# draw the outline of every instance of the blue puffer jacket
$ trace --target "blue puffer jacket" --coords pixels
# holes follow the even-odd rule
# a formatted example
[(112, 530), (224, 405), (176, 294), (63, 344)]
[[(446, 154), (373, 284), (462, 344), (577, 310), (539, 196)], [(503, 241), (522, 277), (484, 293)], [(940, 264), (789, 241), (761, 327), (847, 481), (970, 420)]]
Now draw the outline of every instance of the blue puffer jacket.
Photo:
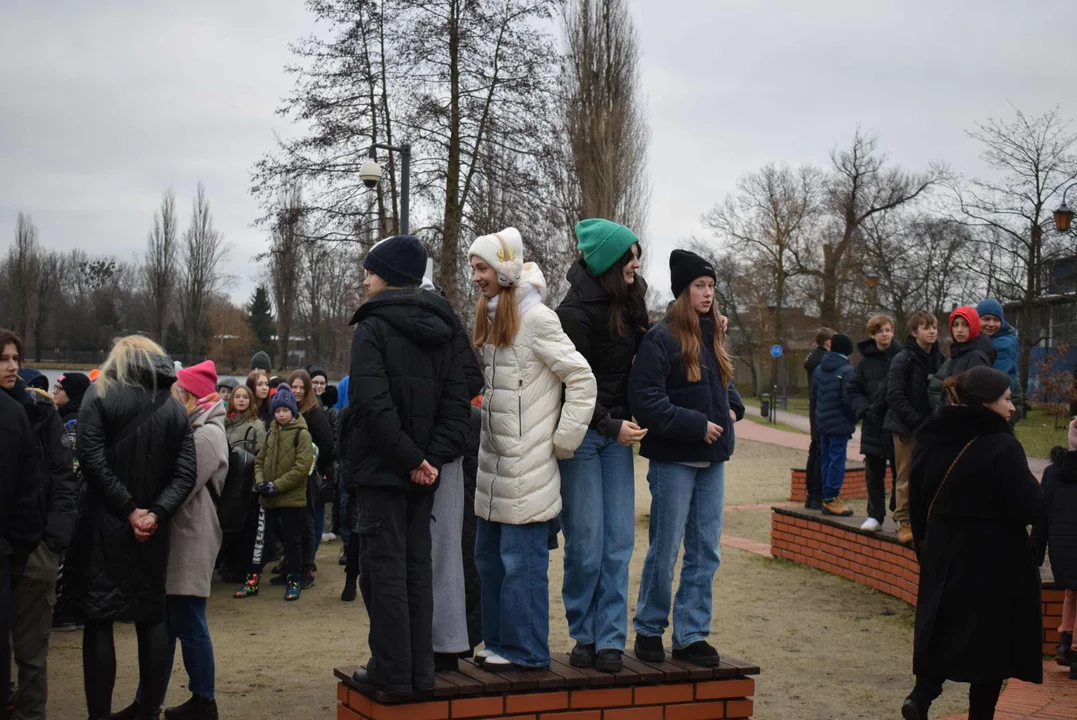
[[(656, 324), (644, 336), (630, 373), (628, 391), (630, 409), (639, 424), (649, 431), (641, 443), (640, 454), (648, 459), (675, 462), (725, 462), (733, 455), (735, 439), (730, 410), (734, 412), (738, 421), (744, 417), (744, 405), (732, 381), (726, 387), (721, 384), (717, 361), (713, 351), (713, 323), (706, 317), (701, 322), (701, 381), (689, 383), (681, 357), (681, 348), (665, 321)], [(722, 427), (722, 434), (717, 442), (709, 445), (704, 441), (708, 421)]]
[(826, 353), (821, 363), (815, 370), (811, 387), (811, 401), (815, 408), (815, 419), (816, 427), (822, 435), (851, 437), (855, 430), (857, 421), (864, 415), (870, 404), (866, 398), (854, 391), (855, 370), (844, 355), (831, 351)]
[(998, 331), (990, 338), (996, 352), (994, 368), (1009, 375), (1011, 382), (1011, 390), (1016, 392), (1018, 383), (1018, 365), (1019, 349), (1016, 331), (1010, 324), (1004, 321)]

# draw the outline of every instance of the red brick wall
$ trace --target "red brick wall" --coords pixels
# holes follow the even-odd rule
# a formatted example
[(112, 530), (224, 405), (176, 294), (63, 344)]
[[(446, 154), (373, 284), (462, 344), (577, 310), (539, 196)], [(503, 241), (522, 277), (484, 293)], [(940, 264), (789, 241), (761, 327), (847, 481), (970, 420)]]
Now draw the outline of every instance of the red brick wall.
[[(771, 546), (773, 556), (789, 560), (832, 573), (900, 599), (912, 605), (916, 604), (919, 568), (913, 550), (890, 540), (869, 534), (842, 529), (817, 521), (774, 512), (772, 516)], [(1057, 630), (1061, 620), (1063, 591), (1046, 587), (1043, 592), (1044, 654), (1053, 655), (1059, 638)]]
[(452, 720), (467, 718), (503, 718), (515, 720), (726, 720), (750, 718), (753, 710), (754, 678), (741, 678), (664, 685), (568, 690), (462, 698), (396, 705), (381, 705), (338, 682), (337, 691), (337, 720)]
[[(847, 468), (841, 493), (841, 497), (848, 499), (867, 499), (867, 494), (864, 468)], [(791, 469), (791, 478), (790, 501), (801, 502), (806, 499), (806, 469)], [(886, 487), (890, 487), (889, 468), (887, 468)]]

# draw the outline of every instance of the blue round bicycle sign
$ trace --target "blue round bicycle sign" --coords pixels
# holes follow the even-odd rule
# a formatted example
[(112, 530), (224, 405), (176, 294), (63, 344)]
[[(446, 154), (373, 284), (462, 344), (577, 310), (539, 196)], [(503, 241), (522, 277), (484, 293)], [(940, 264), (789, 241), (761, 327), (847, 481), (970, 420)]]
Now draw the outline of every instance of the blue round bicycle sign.
[(776, 344), (770, 347), (770, 354), (775, 358), (780, 358), (783, 354), (783, 348), (780, 344)]

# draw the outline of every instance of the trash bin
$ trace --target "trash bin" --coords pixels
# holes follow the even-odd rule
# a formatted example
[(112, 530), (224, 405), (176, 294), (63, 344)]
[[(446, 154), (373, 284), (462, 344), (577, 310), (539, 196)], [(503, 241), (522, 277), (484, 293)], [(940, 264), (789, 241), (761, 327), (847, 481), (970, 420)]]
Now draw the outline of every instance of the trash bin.
[(760, 413), (763, 418), (768, 418), (770, 414), (771, 395), (765, 393), (760, 396)]

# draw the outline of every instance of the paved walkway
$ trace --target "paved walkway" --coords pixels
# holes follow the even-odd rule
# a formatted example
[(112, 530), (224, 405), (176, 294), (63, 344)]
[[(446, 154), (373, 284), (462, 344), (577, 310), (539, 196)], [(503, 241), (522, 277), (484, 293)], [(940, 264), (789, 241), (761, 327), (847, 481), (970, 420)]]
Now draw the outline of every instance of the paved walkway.
[[(1000, 698), (995, 715), (995, 720), (1024, 720), (1041, 719), (1060, 720), (1077, 718), (1077, 680), (1068, 680), (1068, 669), (1058, 666), (1053, 659), (1044, 661), (1044, 685), (1038, 685), (1012, 680), (1007, 685)], [(944, 720), (967, 720), (967, 713), (949, 717)]]

